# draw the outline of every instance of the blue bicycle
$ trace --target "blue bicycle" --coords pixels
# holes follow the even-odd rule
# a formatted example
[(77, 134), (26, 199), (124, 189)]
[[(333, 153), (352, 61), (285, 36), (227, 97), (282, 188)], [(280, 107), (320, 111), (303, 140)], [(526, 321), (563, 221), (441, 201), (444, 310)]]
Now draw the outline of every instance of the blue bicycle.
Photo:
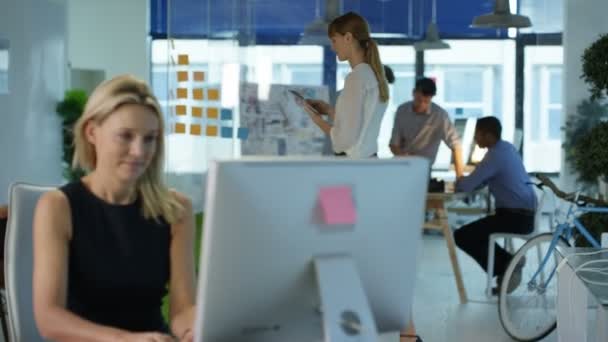
[(543, 175), (536, 175), (541, 183), (535, 185), (540, 188), (547, 187), (552, 190), (556, 197), (569, 202), (566, 214), (560, 219), (556, 214), (552, 227), (552, 232), (542, 233), (529, 240), (517, 251), (506, 270), (500, 287), (498, 304), (500, 321), (506, 332), (514, 339), (521, 341), (537, 341), (551, 333), (556, 328), (557, 306), (557, 282), (554, 278), (559, 261), (555, 248), (559, 246), (567, 247), (574, 244), (574, 235), (576, 231), (594, 247), (599, 248), (599, 244), (590, 234), (580, 221), (579, 216), (584, 213), (608, 213), (608, 206), (605, 202), (575, 193), (565, 193), (557, 188), (553, 182)]

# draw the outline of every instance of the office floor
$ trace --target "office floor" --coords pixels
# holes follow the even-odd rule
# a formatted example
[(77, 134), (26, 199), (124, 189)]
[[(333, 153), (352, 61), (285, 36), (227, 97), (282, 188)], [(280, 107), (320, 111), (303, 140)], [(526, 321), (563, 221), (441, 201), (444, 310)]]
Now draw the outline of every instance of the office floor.
[[(414, 316), (418, 334), (422, 337), (425, 342), (502, 342), (513, 341), (504, 331), (499, 321), (496, 303), (488, 300), (485, 296), (485, 275), (479, 266), (470, 258), (459, 251), (458, 255), (469, 300), (468, 304), (460, 305), (453, 276), (444, 240), (441, 236), (423, 235), (423, 247), (419, 254), (419, 266), (415, 293)], [(398, 334), (386, 334), (382, 336), (381, 342), (398, 342)], [(557, 340), (554, 332), (542, 342), (552, 342)]]

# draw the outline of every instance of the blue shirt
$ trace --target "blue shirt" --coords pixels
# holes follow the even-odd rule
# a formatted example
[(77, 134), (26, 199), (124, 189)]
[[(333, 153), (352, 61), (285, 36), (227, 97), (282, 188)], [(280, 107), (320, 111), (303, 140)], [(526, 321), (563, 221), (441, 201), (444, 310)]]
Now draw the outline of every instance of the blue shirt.
[(512, 208), (534, 210), (536, 209), (536, 197), (520, 156), (513, 145), (500, 139), (494, 146), (490, 148), (480, 163), (470, 175), (462, 178), (456, 184), (456, 191), (469, 192), (487, 184), (491, 193), (495, 197), (496, 208)]

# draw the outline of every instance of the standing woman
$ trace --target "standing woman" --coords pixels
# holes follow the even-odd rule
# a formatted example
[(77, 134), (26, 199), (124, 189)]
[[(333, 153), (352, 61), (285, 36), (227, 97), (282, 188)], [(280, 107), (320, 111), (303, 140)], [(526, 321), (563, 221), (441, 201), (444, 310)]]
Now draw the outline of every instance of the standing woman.
[[(75, 151), (73, 164), (87, 170), (88, 174), (82, 178), (41, 196), (36, 208), (33, 222), (34, 238), (33, 308), (38, 330), (44, 339), (56, 341), (70, 341), (169, 342), (178, 337), (180, 341), (191, 341), (195, 302), (193, 241), (194, 237), (194, 223), (191, 203), (185, 196), (167, 189), (162, 181), (164, 139), (163, 118), (158, 102), (145, 83), (130, 76), (118, 76), (98, 86), (87, 102), (84, 112), (75, 125), (74, 134)], [(170, 327), (165, 324), (161, 311), (161, 301), (168, 288), (170, 303)]]
[[(349, 12), (332, 20), (328, 28), (328, 35), (331, 41), (332, 48), (340, 61), (348, 61), (352, 70), (346, 77), (343, 89), (338, 97), (335, 108), (323, 101), (317, 100), (307, 100), (308, 106), (304, 107), (312, 119), (326, 134), (330, 135), (334, 151), (338, 155), (343, 155), (353, 158), (367, 158), (376, 156), (378, 147), (377, 140), (383, 116), (388, 104), (389, 94), (388, 85), (376, 42), (371, 38), (368, 24), (363, 17), (353, 12)], [(402, 341), (420, 341), (415, 332), (412, 320), (407, 330), (402, 333)], [(320, 116), (327, 115), (333, 125)]]
[[(328, 35), (331, 41), (332, 50), (336, 52), (339, 61), (348, 61), (352, 70), (346, 77), (343, 89), (338, 97), (335, 108), (323, 101), (317, 100), (308, 100), (305, 108), (315, 123), (320, 127), (322, 131), (330, 136), (335, 153), (353, 158), (364, 158), (376, 156), (378, 147), (377, 140), (383, 115), (387, 107), (389, 96), (389, 91), (376, 42), (371, 39), (368, 24), (363, 17), (353, 12), (349, 12), (333, 20), (328, 27)], [(327, 115), (331, 122), (325, 121), (321, 115)]]

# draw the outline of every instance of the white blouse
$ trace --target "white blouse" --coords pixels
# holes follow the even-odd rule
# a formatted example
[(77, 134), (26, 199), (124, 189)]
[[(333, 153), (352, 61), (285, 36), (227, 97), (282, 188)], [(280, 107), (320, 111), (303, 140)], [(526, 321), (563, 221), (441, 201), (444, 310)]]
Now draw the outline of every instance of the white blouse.
[(346, 77), (343, 89), (338, 97), (335, 109), (335, 117), (333, 126), (330, 133), (334, 151), (338, 153), (345, 152), (350, 158), (367, 158), (376, 153), (378, 149), (377, 140), (382, 119), (388, 103), (380, 101), (378, 83), (370, 65), (365, 63), (359, 63)]

